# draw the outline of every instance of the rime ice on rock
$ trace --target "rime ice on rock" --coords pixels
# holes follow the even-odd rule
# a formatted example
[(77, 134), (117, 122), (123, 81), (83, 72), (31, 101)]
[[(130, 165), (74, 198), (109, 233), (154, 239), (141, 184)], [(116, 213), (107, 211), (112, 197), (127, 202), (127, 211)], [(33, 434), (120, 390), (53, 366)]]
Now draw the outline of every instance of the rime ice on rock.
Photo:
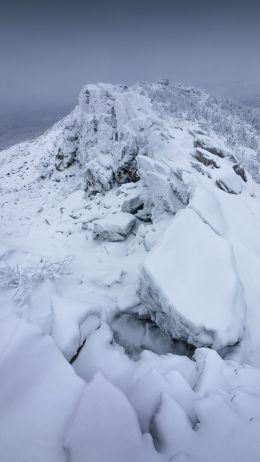
[(222, 237), (218, 235), (192, 210), (188, 208), (186, 210), (179, 212), (160, 240), (151, 251), (144, 264), (141, 273), (139, 293), (142, 301), (152, 316), (163, 330), (170, 332), (174, 338), (181, 338), (197, 346), (208, 345), (218, 349), (224, 346), (237, 343), (242, 337), (244, 323), (245, 311), (241, 286), (233, 267), (232, 254), (227, 241)]
[(122, 212), (117, 213), (108, 215), (105, 218), (95, 221), (93, 225), (93, 233), (95, 238), (98, 239), (112, 241), (120, 241), (124, 240), (131, 231), (135, 225), (136, 219), (131, 214)]

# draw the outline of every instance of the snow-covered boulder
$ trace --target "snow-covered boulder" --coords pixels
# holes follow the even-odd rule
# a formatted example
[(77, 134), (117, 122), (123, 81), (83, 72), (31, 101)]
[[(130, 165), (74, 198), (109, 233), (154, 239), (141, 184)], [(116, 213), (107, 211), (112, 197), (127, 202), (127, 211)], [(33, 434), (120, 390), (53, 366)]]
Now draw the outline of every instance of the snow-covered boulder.
[(217, 186), (224, 191), (229, 193), (232, 194), (240, 194), (243, 188), (244, 183), (240, 175), (237, 175), (231, 167), (227, 168), (225, 168), (218, 177), (216, 181)]
[(233, 167), (233, 171), (234, 170), (236, 174), (240, 176), (244, 182), (247, 182), (247, 176), (244, 168), (240, 165), (239, 164), (235, 164)]
[(195, 138), (194, 145), (197, 148), (202, 148), (207, 151), (221, 158), (227, 157), (228, 158), (233, 162), (237, 162), (237, 160), (234, 154), (229, 150), (228, 150), (226, 146), (218, 140), (214, 140), (208, 136), (200, 135)]
[(135, 195), (130, 196), (130, 197), (125, 199), (122, 206), (122, 211), (125, 212), (133, 214), (137, 212), (139, 210), (143, 208), (144, 202), (144, 201), (140, 194), (136, 193)]
[(98, 220), (93, 223), (93, 233), (95, 238), (111, 241), (120, 241), (124, 240), (131, 231), (135, 225), (136, 221), (135, 217), (131, 214), (122, 212), (117, 212), (119, 213), (109, 214), (105, 218)]
[(185, 207), (189, 201), (191, 190), (191, 186), (186, 182), (181, 169), (173, 169), (170, 163), (156, 161), (144, 156), (138, 156), (138, 167), (143, 181), (149, 193), (150, 200), (154, 206), (161, 210), (164, 210), (171, 213), (176, 213), (181, 208)]
[(197, 148), (195, 153), (194, 154), (194, 158), (207, 167), (210, 166), (213, 168), (219, 168), (219, 167), (216, 161), (210, 153), (204, 149)]
[(139, 292), (140, 298), (152, 316), (162, 329), (170, 332), (173, 337), (183, 339), (197, 346), (205, 345), (212, 346), (217, 349), (227, 345), (234, 344), (240, 340), (244, 326), (245, 309), (242, 290), (234, 268), (232, 252), (227, 241), (214, 232), (212, 228), (202, 221), (198, 215), (189, 208), (180, 212), (168, 227), (161, 240), (154, 247), (144, 263), (141, 273)]

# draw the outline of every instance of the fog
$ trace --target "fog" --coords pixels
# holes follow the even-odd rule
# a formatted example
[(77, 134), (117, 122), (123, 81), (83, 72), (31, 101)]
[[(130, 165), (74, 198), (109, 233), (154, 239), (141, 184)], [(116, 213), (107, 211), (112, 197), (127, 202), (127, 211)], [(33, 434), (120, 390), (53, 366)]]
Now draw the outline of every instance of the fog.
[(254, 102), (260, 92), (260, 62), (259, 58), (260, 40), (259, 16), (260, 9), (257, 2), (238, 2), (163, 1), (98, 1), (27, 1), (9, 0), (1, 3), (0, 26), (0, 54), (1, 58), (0, 89), (1, 113), (13, 120), (25, 117), (36, 112), (61, 113), (74, 106), (80, 89), (85, 83), (99, 81), (120, 82), (129, 84), (142, 80), (153, 80), (163, 77), (206, 88), (242, 100)]

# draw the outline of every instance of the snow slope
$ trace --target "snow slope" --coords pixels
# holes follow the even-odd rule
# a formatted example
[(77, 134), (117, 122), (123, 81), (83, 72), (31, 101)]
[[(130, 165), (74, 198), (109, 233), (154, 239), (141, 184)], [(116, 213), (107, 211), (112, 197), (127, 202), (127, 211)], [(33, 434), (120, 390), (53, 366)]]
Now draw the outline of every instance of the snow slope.
[(49, 460), (56, 462), (65, 460), (98, 462), (191, 460), (195, 462), (259, 460), (260, 402), (260, 343), (258, 334), (260, 322), (260, 198), (258, 152), (260, 125), (255, 112), (212, 97), (203, 92), (162, 81), (152, 84), (141, 83), (134, 86), (99, 84), (86, 85), (80, 93), (78, 106), (66, 117), (35, 141), (18, 145), (1, 152), (0, 243), (0, 374), (2, 378), (0, 386), (0, 459), (8, 462)]

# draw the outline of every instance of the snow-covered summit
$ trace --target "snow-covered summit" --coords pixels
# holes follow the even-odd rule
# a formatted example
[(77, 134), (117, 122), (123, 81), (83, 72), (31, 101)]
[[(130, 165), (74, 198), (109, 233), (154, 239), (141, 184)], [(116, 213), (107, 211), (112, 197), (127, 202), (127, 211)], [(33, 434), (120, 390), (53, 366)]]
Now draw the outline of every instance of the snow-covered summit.
[[(89, 84), (82, 89), (79, 96), (79, 105), (71, 113), (35, 142), (22, 144), (20, 149), (23, 150), (25, 146), (31, 152), (38, 152), (36, 159), (41, 161), (43, 171), (45, 167), (50, 174), (54, 169), (62, 170), (76, 162), (80, 164), (86, 175), (87, 186), (95, 191), (109, 188), (109, 184), (124, 182), (124, 176), (131, 180), (131, 173), (127, 169), (130, 161), (133, 170), (132, 160), (139, 154), (154, 158), (158, 155), (161, 159), (162, 153), (171, 150), (172, 131), (174, 124), (199, 127), (199, 131), (214, 133), (227, 144), (229, 149), (234, 150), (237, 158), (255, 177), (259, 179), (259, 153), (260, 121), (259, 114), (256, 110), (244, 107), (210, 95), (202, 91), (163, 81), (151, 84), (141, 83), (133, 86), (104, 84)], [(98, 171), (96, 181), (91, 177), (92, 162)]]
[[(93, 249), (101, 240), (131, 241), (132, 251), (138, 261), (142, 252), (149, 253), (135, 276), (134, 297), (163, 330), (169, 331), (172, 336), (195, 345), (210, 345), (218, 349), (241, 341), (246, 331), (247, 313), (250, 308), (247, 298), (247, 286), (238, 268), (243, 266), (240, 245), (247, 252), (248, 258), (260, 254), (255, 235), (259, 225), (259, 189), (249, 172), (254, 163), (253, 174), (257, 169), (258, 152), (244, 146), (237, 140), (232, 144), (224, 129), (221, 137), (217, 132), (216, 123), (227, 123), (233, 114), (233, 126), (243, 126), (249, 138), (253, 136), (258, 144), (258, 127), (255, 112), (214, 99), (202, 91), (163, 81), (152, 84), (141, 83), (133, 86), (104, 84), (88, 84), (80, 91), (78, 107), (36, 141), (16, 146), (2, 153), (1, 163), (2, 191), (4, 199), (2, 206), (5, 231), (18, 236), (32, 234), (34, 247), (35, 236), (47, 226), (52, 241), (59, 235), (71, 236), (76, 228), (82, 240), (86, 236), (96, 240)], [(153, 271), (150, 266), (154, 257), (156, 263)], [(194, 265), (194, 271), (187, 271)], [(188, 243), (191, 250), (187, 253)]]
[[(48, 459), (63, 461), (67, 452), (71, 461), (82, 461), (89, 450), (93, 461), (120, 462), (131, 449), (139, 460), (191, 460), (195, 462), (231, 460), (230, 453), (243, 462), (250, 441), (250, 460), (257, 461), (260, 399), (258, 388), (260, 360), (260, 294), (258, 276), (260, 272), (260, 208), (259, 159), (260, 121), (256, 111), (213, 97), (202, 91), (164, 81), (154, 83), (141, 83), (133, 86), (102, 84), (86, 85), (80, 92), (78, 106), (66, 117), (35, 141), (15, 146), (1, 153), (0, 316), (18, 345), (25, 345), (19, 352), (19, 363), (26, 357), (26, 345), (41, 347), (47, 365), (49, 356), (64, 373), (72, 394), (60, 418), (55, 418), (55, 444), (48, 449)], [(39, 450), (41, 429), (53, 414), (40, 408), (42, 419), (35, 430), (36, 450), (26, 445), (28, 427), (17, 441), (21, 441), (23, 458), (37, 462), (47, 457)], [(246, 435), (244, 447), (239, 438), (234, 438), (228, 451), (224, 433), (232, 424), (237, 425), (237, 435)], [(7, 384), (0, 402), (4, 402), (8, 383), (18, 379), (7, 373), (9, 359), (15, 355), (7, 338), (5, 345)], [(17, 445), (9, 457), (12, 441), (6, 440), (0, 459), (16, 462)], [(37, 395), (32, 389), (34, 404), (43, 396), (47, 403), (51, 392), (47, 386), (37, 384)], [(5, 410), (4, 427), (18, 433), (15, 415)], [(109, 414), (111, 406), (104, 398), (104, 392), (119, 404), (115, 415)], [(49, 345), (39, 340), (39, 331), (53, 338)], [(19, 400), (19, 422), (23, 420), (23, 389)], [(36, 359), (32, 356), (28, 368), (29, 378), (36, 366)], [(91, 430), (89, 412), (93, 414), (98, 426)], [(220, 453), (212, 456), (212, 444), (222, 448)], [(126, 419), (126, 429), (117, 424), (123, 415)], [(107, 447), (99, 444), (98, 427)], [(128, 423), (132, 436), (126, 449)], [(117, 438), (125, 442), (115, 451)], [(17, 317), (23, 318), (16, 333)], [(211, 418), (212, 411), (216, 414), (216, 426)], [(96, 407), (102, 395), (102, 407)], [(75, 376), (72, 367), (83, 380)], [(116, 431), (106, 432), (106, 426)]]
[[(243, 125), (248, 134), (248, 140), (253, 133), (257, 144), (258, 128), (254, 112), (220, 101), (216, 110), (217, 100), (202, 91), (171, 84), (167, 80), (151, 84), (141, 83), (133, 86), (104, 84), (88, 84), (81, 91), (76, 109), (37, 140), (14, 147), (2, 153), (1, 163), (2, 191), (4, 199), (2, 206), (5, 231), (12, 235), (33, 235), (32, 244), (46, 226), (53, 241), (59, 235), (73, 238), (75, 229), (81, 238), (95, 239), (92, 249), (103, 240), (131, 242), (132, 251), (138, 261), (142, 252), (149, 252), (139, 268), (132, 288), (136, 306), (140, 305), (163, 330), (169, 331), (173, 338), (184, 340), (194, 345), (209, 345), (218, 349), (241, 341), (245, 336), (247, 321), (246, 313), (250, 312), (251, 300), (257, 295), (247, 294), (247, 285), (239, 268), (243, 266), (240, 246), (247, 252), (247, 258), (255, 258), (260, 253), (256, 236), (259, 224), (259, 188), (245, 167), (252, 167), (248, 156), (254, 152), (254, 175), (257, 169), (258, 152), (237, 143), (231, 144), (224, 129), (221, 137), (216, 132), (216, 120), (228, 122), (233, 113), (233, 126)], [(251, 349), (246, 349), (245, 356), (250, 355)], [(209, 120), (206, 124), (205, 106)], [(153, 271), (151, 265), (154, 258), (155, 264)]]

